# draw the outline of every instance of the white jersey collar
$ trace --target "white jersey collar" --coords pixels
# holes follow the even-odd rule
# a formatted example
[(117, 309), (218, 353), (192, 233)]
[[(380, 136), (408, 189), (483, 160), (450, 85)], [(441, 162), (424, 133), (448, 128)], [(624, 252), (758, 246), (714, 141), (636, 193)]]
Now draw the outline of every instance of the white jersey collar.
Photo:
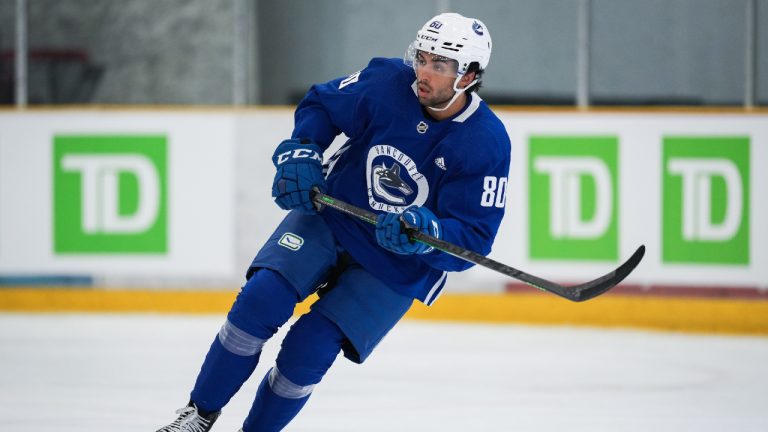
[(459, 115), (452, 120), (455, 122), (462, 123), (472, 115), (479, 107), (482, 101), (481, 97), (474, 92), (470, 93), (471, 101), (468, 107)]

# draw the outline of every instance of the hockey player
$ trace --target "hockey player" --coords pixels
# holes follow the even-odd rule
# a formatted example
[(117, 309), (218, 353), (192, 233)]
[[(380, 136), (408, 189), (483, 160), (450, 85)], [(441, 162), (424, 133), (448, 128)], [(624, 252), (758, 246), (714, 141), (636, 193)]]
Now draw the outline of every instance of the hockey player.
[[(409, 309), (414, 299), (431, 305), (445, 286), (447, 272), (466, 270), (471, 264), (409, 240), (401, 227), (401, 218), (429, 234), (483, 254), (489, 253), (504, 211), (505, 189), (510, 157), (510, 142), (503, 125), (476, 93), (491, 54), (491, 37), (482, 21), (447, 12), (432, 18), (418, 31), (403, 60), (375, 58), (364, 69), (349, 76), (313, 86), (296, 109), (293, 136), (278, 145), (272, 159), (277, 171), (271, 192), (280, 208), (291, 210), (255, 258), (246, 273), (247, 280), (210, 347), (186, 407), (179, 409), (176, 421), (158, 431), (208, 432), (222, 409), (255, 369), (264, 343), (291, 317), (295, 304), (319, 289), (319, 300), (293, 324), (282, 343), (276, 362), (260, 383), (254, 402), (241, 430), (245, 432), (279, 431), (285, 427), (304, 405), (340, 351), (353, 362), (363, 363), (382, 339)], [(319, 212), (309, 196), (313, 188), (379, 214), (375, 227), (330, 209)], [(323, 166), (322, 153), (341, 132), (350, 138)]]

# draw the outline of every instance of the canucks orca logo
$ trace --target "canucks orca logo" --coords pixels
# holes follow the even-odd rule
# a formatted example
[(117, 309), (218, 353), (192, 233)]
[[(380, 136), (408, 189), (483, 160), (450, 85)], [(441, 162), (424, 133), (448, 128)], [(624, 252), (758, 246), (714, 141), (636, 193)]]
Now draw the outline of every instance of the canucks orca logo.
[(410, 205), (424, 205), (429, 192), (429, 186), (426, 178), (419, 172), (416, 162), (410, 157), (392, 145), (375, 145), (369, 149), (366, 166), (366, 172), (369, 202), (370, 207), (376, 210), (381, 210), (392, 213), (400, 213)]
[(472, 28), (475, 33), (481, 36), (483, 35), (483, 28), (481, 24), (476, 21), (473, 22)]
[(400, 165), (393, 161), (392, 166), (388, 168), (385, 163), (373, 167), (373, 174), (372, 185), (374, 193), (380, 197), (394, 204), (403, 204), (406, 202), (405, 198), (390, 193), (390, 190), (399, 192), (406, 196), (411, 195), (413, 190), (400, 176)]

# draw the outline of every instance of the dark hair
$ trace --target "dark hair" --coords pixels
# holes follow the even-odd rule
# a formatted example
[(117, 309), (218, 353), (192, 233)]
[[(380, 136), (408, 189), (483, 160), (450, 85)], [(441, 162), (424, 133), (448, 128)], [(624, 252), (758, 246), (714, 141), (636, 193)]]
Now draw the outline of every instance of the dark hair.
[(475, 72), (475, 76), (478, 82), (466, 90), (467, 93), (478, 92), (482, 85), (482, 76), (485, 71), (481, 70), (478, 62), (472, 62), (467, 69), (466, 73)]

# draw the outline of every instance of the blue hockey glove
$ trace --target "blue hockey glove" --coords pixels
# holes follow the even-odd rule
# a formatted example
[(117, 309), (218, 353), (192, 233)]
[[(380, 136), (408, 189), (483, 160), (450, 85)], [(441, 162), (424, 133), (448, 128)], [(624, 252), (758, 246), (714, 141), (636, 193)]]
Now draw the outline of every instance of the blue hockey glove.
[(283, 141), (276, 149), (273, 155), (272, 160), (277, 169), (272, 188), (272, 196), (280, 208), (287, 210), (298, 210), (308, 214), (317, 214), (317, 209), (310, 198), (310, 191), (315, 188), (324, 193), (327, 189), (326, 182), (322, 172), (322, 150), (314, 142), (307, 140), (289, 139)]
[(376, 227), (376, 238), (380, 246), (399, 254), (423, 254), (431, 252), (435, 249), (420, 242), (411, 242), (401, 223), (401, 219), (411, 226), (426, 234), (430, 235), (437, 238), (441, 238), (442, 232), (440, 221), (430, 210), (425, 207), (411, 206), (404, 211), (402, 215), (395, 213), (385, 213), (377, 216)]

